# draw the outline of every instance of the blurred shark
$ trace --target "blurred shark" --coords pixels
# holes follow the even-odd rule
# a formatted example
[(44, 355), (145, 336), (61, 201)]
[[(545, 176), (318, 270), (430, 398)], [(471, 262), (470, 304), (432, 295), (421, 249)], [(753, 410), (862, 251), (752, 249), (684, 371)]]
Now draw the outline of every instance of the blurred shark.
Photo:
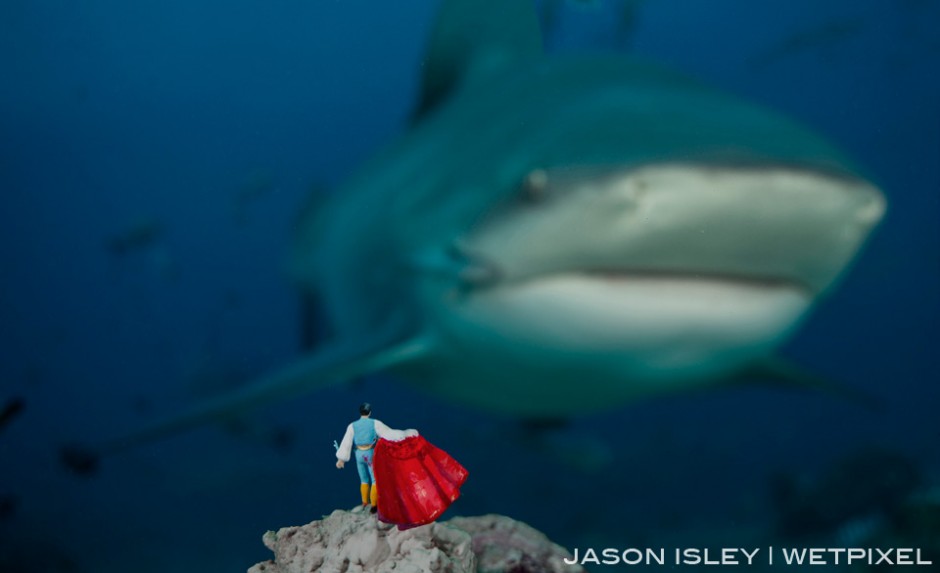
[(165, 234), (165, 229), (159, 221), (150, 218), (141, 220), (106, 238), (104, 244), (107, 251), (114, 256), (119, 257), (132, 253), (149, 249), (162, 240)]
[(158, 220), (151, 218), (144, 218), (107, 237), (104, 242), (105, 249), (114, 258), (118, 260), (133, 256), (148, 255), (150, 267), (163, 279), (172, 280), (178, 278), (179, 272), (178, 265), (167, 248), (165, 239), (166, 231), (163, 224)]
[(412, 129), (301, 219), (291, 262), (295, 278), (329, 323), (330, 338), (294, 362), (239, 391), (93, 449), (67, 448), (64, 459), (75, 469), (94, 469), (97, 455), (114, 452), (238, 411), (379, 371), (388, 372), (424, 391), (456, 402), (525, 419), (552, 419), (610, 408), (641, 397), (705, 387), (754, 372), (778, 378), (799, 372), (774, 359), (775, 350), (788, 339), (818, 299), (832, 290), (886, 209), (882, 194), (834, 147), (811, 131), (778, 114), (660, 68), (621, 57), (545, 57), (533, 2), (522, 0), (447, 0), (442, 4), (424, 64), (423, 90)]

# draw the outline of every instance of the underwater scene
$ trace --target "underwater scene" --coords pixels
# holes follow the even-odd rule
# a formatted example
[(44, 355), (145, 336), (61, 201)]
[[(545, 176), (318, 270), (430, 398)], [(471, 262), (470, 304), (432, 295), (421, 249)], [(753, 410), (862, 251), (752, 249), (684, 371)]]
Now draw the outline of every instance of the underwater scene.
[(4, 0), (0, 16), (0, 573), (407, 571), (747, 570), (940, 571), (940, 85), (940, 0), (413, 0), (409, 2)]

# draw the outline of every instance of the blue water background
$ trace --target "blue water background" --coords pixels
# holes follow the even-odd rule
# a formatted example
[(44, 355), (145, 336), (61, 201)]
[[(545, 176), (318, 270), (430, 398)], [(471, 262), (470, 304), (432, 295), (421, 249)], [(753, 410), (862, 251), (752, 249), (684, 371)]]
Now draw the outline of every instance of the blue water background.
[[(619, 36), (602, 1), (567, 10), (548, 42), (552, 51), (620, 50), (647, 56), (804, 120), (848, 150), (887, 193), (890, 213), (839, 290), (819, 308), (784, 352), (804, 366), (877, 395), (887, 407), (881, 414), (825, 396), (760, 388), (725, 390), (640, 403), (575, 421), (566, 434), (574, 445), (604, 435), (616, 459), (600, 472), (586, 472), (518, 444), (511, 421), (427, 397), (381, 376), (351, 387), (330, 389), (258, 412), (246, 438), (210, 426), (106, 460), (96, 478), (78, 479), (59, 468), (56, 449), (65, 441), (106, 439), (173, 412), (200, 395), (192, 373), (202, 366), (249, 376), (288, 361), (299, 352), (299, 304), (285, 270), (294, 217), (311, 189), (328, 190), (407, 127), (435, 2), (71, 1), (6, 0), (0, 7), (0, 399), (23, 396), (27, 409), (0, 434), (0, 495), (16, 495), (16, 511), (0, 523), (0, 552), (40, 548), (40, 571), (74, 561), (80, 571), (240, 570), (270, 556), (259, 540), (265, 530), (309, 521), (359, 500), (355, 471), (334, 469), (332, 446), (365, 398), (376, 406), (376, 417), (395, 427), (414, 427), (465, 463), (472, 475), (452, 514), (502, 513), (528, 522), (569, 546), (593, 539), (623, 539), (622, 545), (660, 539), (659, 532), (763, 523), (769, 512), (767, 479), (774, 471), (815, 472), (864, 444), (880, 444), (907, 453), (940, 481), (940, 428), (937, 353), (940, 289), (940, 40), (933, 23), (940, 21), (940, 3), (934, 1), (844, 0), (659, 0), (640, 5), (633, 38)], [(164, 230), (156, 243), (117, 257), (106, 248), (106, 240), (150, 220)], [(287, 453), (272, 447), (265, 435), (283, 426), (296, 436)], [(780, 51), (789, 38), (828, 26), (832, 30)]]

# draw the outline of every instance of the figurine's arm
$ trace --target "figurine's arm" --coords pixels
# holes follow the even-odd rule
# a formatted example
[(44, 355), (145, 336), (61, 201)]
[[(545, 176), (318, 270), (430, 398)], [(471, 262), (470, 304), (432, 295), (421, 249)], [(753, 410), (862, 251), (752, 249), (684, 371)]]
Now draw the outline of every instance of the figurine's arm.
[(336, 452), (336, 456), (339, 461), (344, 462), (350, 461), (351, 451), (354, 436), (354, 432), (352, 424), (349, 424), (347, 428), (346, 432), (340, 445)]
[(380, 421), (376, 420), (375, 423), (375, 431), (379, 438), (385, 439), (391, 441), (400, 441), (408, 437), (418, 436), (418, 431), (414, 429), (400, 430), (392, 429)]

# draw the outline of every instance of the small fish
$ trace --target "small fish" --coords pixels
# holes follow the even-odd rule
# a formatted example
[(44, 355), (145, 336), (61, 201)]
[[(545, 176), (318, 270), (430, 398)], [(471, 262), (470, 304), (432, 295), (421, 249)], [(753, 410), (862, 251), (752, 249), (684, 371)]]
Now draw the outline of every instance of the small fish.
[(25, 400), (20, 397), (14, 397), (7, 400), (0, 412), (0, 430), (2, 430), (10, 423), (22, 413), (25, 407)]
[(762, 68), (800, 53), (816, 51), (832, 47), (857, 35), (863, 30), (866, 23), (863, 18), (855, 18), (846, 20), (826, 22), (817, 26), (801, 30), (778, 41), (751, 59), (750, 68)]
[(10, 494), (0, 495), (0, 521), (12, 519), (15, 515), (19, 502), (18, 498), (14, 495)]
[(117, 257), (148, 249), (156, 244), (163, 238), (165, 230), (162, 224), (158, 221), (150, 219), (145, 219), (121, 231), (106, 238), (104, 243), (107, 251)]
[(247, 180), (236, 192), (233, 198), (233, 211), (235, 222), (240, 226), (245, 226), (248, 222), (249, 217), (248, 213), (252, 205), (264, 197), (274, 192), (276, 188), (276, 184), (272, 176), (265, 171), (259, 169), (250, 174)]

